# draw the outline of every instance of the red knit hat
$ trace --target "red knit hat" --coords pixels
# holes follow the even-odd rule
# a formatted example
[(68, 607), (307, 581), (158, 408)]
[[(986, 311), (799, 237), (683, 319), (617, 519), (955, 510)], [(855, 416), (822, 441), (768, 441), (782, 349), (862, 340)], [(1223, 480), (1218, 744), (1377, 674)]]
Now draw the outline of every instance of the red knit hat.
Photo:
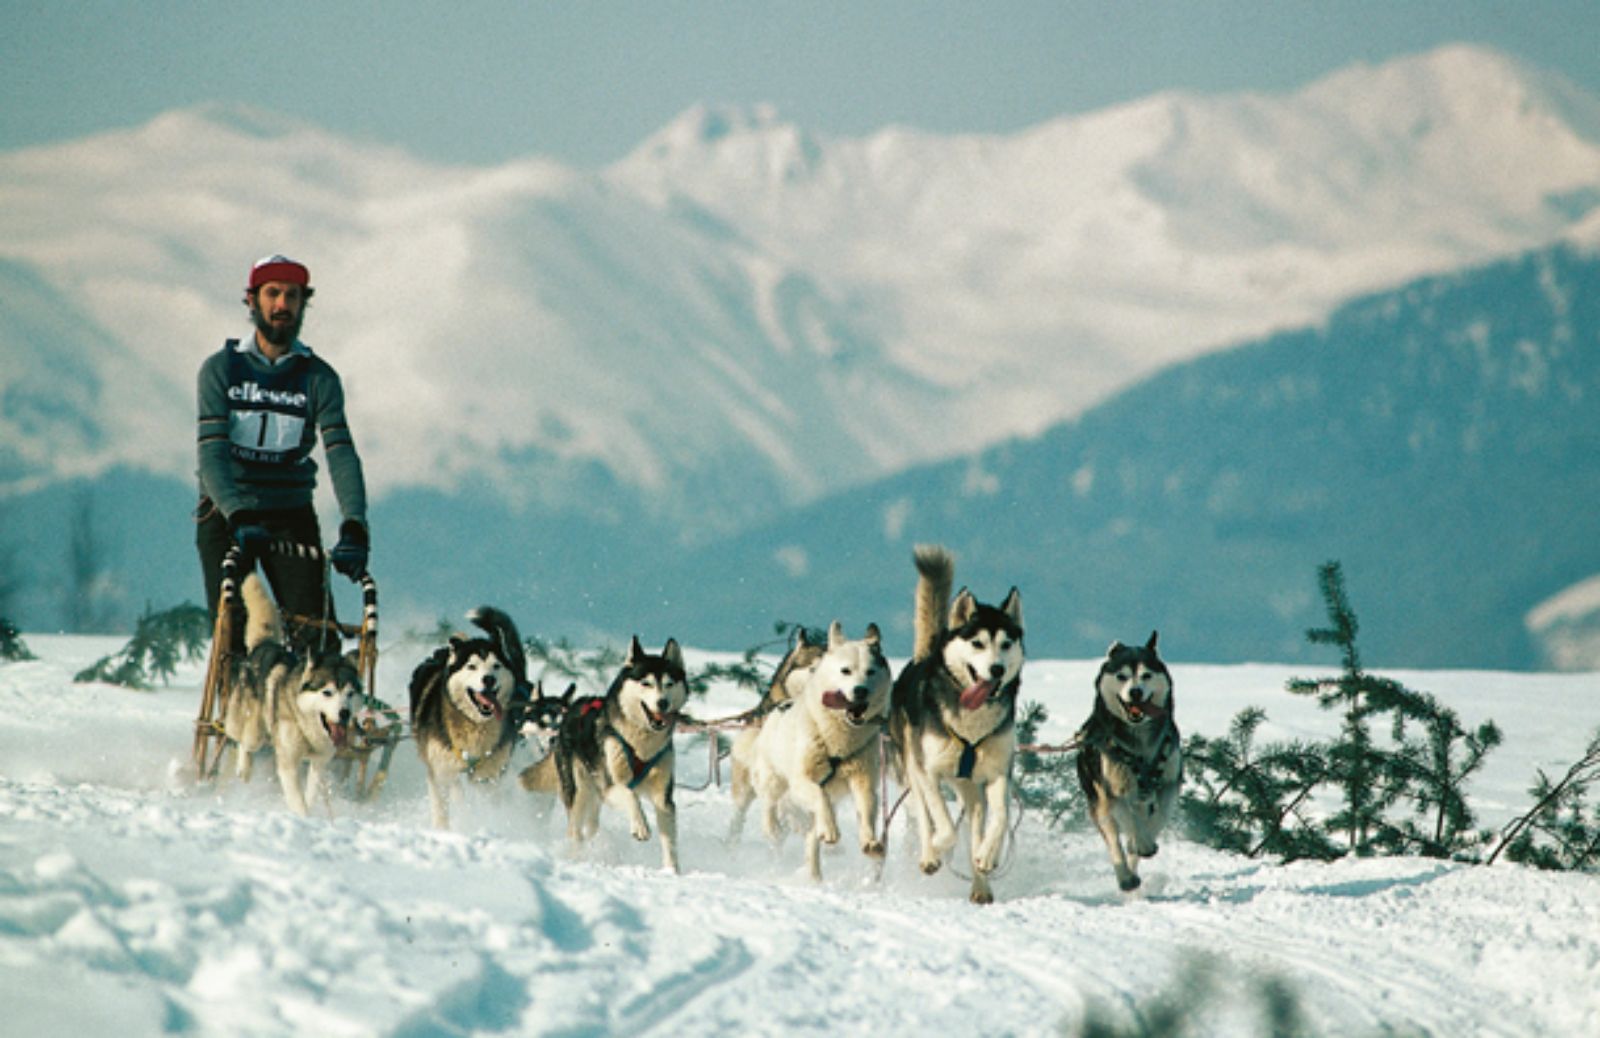
[(264, 283), (275, 281), (309, 286), (309, 271), (304, 265), (280, 254), (275, 254), (256, 261), (249, 274), (248, 291), (255, 291)]

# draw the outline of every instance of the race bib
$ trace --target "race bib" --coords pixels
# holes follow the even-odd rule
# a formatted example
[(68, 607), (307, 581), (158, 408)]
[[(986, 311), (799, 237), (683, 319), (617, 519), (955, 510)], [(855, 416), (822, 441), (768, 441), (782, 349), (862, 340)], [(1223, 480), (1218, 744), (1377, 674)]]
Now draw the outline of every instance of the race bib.
[(236, 409), (230, 412), (230, 437), (233, 454), (242, 460), (256, 462), (274, 463), (286, 460), (293, 456), (300, 446), (306, 422), (305, 416), (266, 410), (248, 410)]

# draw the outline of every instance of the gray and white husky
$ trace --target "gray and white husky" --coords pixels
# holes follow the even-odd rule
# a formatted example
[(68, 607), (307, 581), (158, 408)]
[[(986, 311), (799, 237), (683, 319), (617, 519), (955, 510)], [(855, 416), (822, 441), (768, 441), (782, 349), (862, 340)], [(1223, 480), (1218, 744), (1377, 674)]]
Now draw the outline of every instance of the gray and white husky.
[(665, 868), (678, 871), (673, 734), (689, 693), (681, 648), (670, 638), (660, 655), (647, 653), (635, 635), (620, 670), (604, 696), (573, 699), (566, 707), (552, 754), (546, 759), (522, 771), (520, 783), (531, 792), (558, 792), (567, 813), (568, 835), (574, 847), (584, 844), (598, 832), (602, 802), (609, 803), (628, 817), (633, 838), (647, 841), (652, 834), (641, 804), (641, 796), (653, 803)]
[(821, 881), (820, 844), (837, 844), (840, 834), (833, 804), (848, 793), (854, 797), (861, 851), (870, 858), (882, 859), (885, 850), (876, 830), (879, 778), (881, 769), (880, 736), (887, 714), (892, 684), (890, 669), (881, 651), (879, 629), (870, 624), (861, 640), (847, 640), (840, 622), (830, 624), (826, 649), (807, 665), (791, 672), (805, 681), (787, 681), (788, 699), (775, 703), (755, 727), (745, 729), (734, 741), (731, 785), (735, 810), (729, 834), (730, 843), (740, 835), (750, 803), (759, 795), (764, 804), (764, 832), (776, 844), (784, 837), (779, 813), (786, 800), (810, 816), (806, 839), (806, 863), (812, 881)]
[[(247, 614), (245, 645), (249, 655), (235, 671), (223, 712), (224, 735), (235, 743), (238, 777), (250, 779), (254, 753), (269, 743), (273, 749), (280, 785), (289, 809), (303, 816), (309, 813), (309, 803), (320, 798), (332, 813), (326, 767), (349, 737), (352, 714), (361, 706), (361, 677), (353, 654), (346, 656), (334, 651), (299, 656), (284, 643), (281, 615), (260, 577), (252, 572), (240, 587)], [(302, 764), (307, 775), (302, 786)]]
[(915, 548), (916, 584), (913, 656), (894, 684), (889, 731), (897, 768), (909, 790), (908, 801), (921, 836), (920, 866), (927, 875), (936, 872), (957, 840), (956, 826), (944, 797), (945, 786), (954, 791), (970, 821), (972, 901), (985, 904), (994, 900), (988, 876), (998, 866), (1008, 828), (1010, 783), (1015, 747), (1014, 725), (1024, 654), (1021, 599), (1014, 586), (999, 607), (982, 604), (964, 587), (945, 611), (954, 577), (954, 558), (942, 547), (922, 545)]
[(1144, 647), (1130, 647), (1114, 641), (1098, 671), (1093, 711), (1079, 733), (1081, 743), (1076, 768), (1092, 818), (1105, 840), (1120, 889), (1131, 892), (1142, 884), (1137, 872), (1139, 860), (1157, 854), (1157, 838), (1167, 823), (1179, 793), (1182, 777), (1182, 757), (1179, 731), (1174, 723), (1173, 681), (1157, 650), (1158, 632), (1153, 632)]
[(412, 731), (427, 774), (433, 825), (448, 829), (450, 802), (460, 796), (463, 776), (477, 782), (492, 782), (504, 775), (516, 743), (521, 709), (528, 701), (524, 644), (511, 617), (495, 607), (482, 606), (467, 615), (485, 634), (475, 637), (456, 635), (415, 668), (409, 686)]

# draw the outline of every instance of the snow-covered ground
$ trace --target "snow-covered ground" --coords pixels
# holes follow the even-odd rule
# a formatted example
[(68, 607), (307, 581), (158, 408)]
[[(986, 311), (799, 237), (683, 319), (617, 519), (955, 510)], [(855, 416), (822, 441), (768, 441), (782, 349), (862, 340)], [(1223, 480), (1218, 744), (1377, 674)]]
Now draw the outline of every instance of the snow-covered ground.
[[(453, 834), (430, 830), (422, 771), (409, 742), (401, 746), (389, 784), (374, 804), (340, 801), (334, 818), (288, 815), (266, 767), (252, 785), (196, 786), (188, 763), (201, 668), (186, 665), (170, 687), (147, 693), (70, 681), (75, 670), (122, 647), (122, 639), (24, 636), (40, 660), (0, 666), (0, 1032), (19, 1035), (284, 1034), (1074, 1034), (1090, 1013), (1132, 1028), (1175, 1000), (1202, 1004), (1200, 1034), (1265, 1034), (1272, 982), (1294, 992), (1312, 1034), (1600, 1035), (1600, 879), (1498, 864), (1490, 869), (1409, 858), (1279, 866), (1169, 838), (1139, 897), (1118, 895), (1098, 836), (1054, 833), (1025, 815), (991, 907), (970, 906), (958, 875), (920, 876), (901, 814), (880, 879), (849, 846), (825, 855), (822, 886), (804, 880), (798, 840), (774, 853), (750, 831), (736, 848), (722, 843), (730, 812), (726, 789), (680, 790), (683, 875), (663, 874), (656, 845), (636, 845), (609, 810), (597, 845), (577, 858), (566, 849), (559, 812), (509, 784), (470, 799)], [(1400, 671), (1392, 675), (1447, 702), (1469, 725), (1493, 717), (1506, 736), (1472, 791), (1484, 825), (1499, 825), (1525, 808), (1534, 769), (1564, 770), (1600, 722), (1600, 676)], [(1331, 735), (1337, 721), (1282, 690), (1288, 667), (1202, 666), (1173, 662), (1184, 730), (1218, 735), (1241, 706), (1262, 705), (1272, 721), (1260, 738)], [(1052, 708), (1048, 738), (1064, 738), (1085, 714), (1093, 661), (1030, 661), (1026, 695)], [(385, 646), (378, 691), (395, 704), (423, 645)], [(749, 706), (750, 694), (725, 687), (692, 708), (711, 718)], [(703, 745), (680, 741), (679, 780), (692, 787), (707, 777)]]

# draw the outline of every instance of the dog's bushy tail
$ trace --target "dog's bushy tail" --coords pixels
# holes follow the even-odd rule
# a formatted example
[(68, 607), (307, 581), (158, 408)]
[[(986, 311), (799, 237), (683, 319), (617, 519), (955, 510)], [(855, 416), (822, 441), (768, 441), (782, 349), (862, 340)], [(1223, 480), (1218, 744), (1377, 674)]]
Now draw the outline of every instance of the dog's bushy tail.
[(925, 659), (930, 655), (939, 637), (945, 631), (945, 613), (953, 584), (954, 558), (947, 548), (937, 545), (917, 545), (914, 550), (914, 560), (918, 575), (915, 596), (913, 660)]
[(245, 579), (240, 588), (241, 596), (246, 612), (245, 647), (250, 650), (267, 641), (283, 642), (284, 636), (281, 615), (258, 572), (252, 571)]
[(519, 685), (527, 682), (527, 670), (524, 645), (516, 625), (508, 614), (494, 606), (482, 605), (468, 612), (467, 618), (490, 636), (497, 646)]

